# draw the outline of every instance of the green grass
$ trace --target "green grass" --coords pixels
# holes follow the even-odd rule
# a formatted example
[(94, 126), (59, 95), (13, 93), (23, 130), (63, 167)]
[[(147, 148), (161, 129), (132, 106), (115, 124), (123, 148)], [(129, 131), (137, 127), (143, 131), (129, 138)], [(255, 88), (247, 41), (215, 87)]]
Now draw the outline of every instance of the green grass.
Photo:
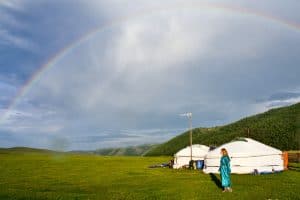
[[(105, 157), (93, 155), (87, 155), (61, 154), (57, 155), (48, 153), (39, 153), (35, 152), (19, 153), (15, 151), (0, 151), (0, 199), (73, 199), (188, 199), (299, 199), (300, 172), (292, 170), (276, 174), (255, 176), (253, 175), (232, 175), (233, 189), (233, 193), (222, 193), (220, 189), (212, 177), (199, 171), (163, 169), (151, 169), (147, 166), (168, 161), (169, 157)], [(219, 179), (218, 174), (215, 178)]]
[(288, 167), (290, 170), (294, 170), (300, 172), (300, 163), (289, 163)]
[[(283, 150), (300, 150), (300, 102), (291, 106), (270, 110), (264, 113), (249, 117), (243, 119), (231, 124), (223, 126), (208, 128), (197, 128), (193, 129), (193, 143), (208, 145), (218, 146), (228, 142), (238, 137), (250, 137), (263, 143), (277, 148)], [(148, 156), (173, 155), (181, 149), (189, 145), (189, 133), (185, 132), (163, 144), (159, 145), (155, 148), (149, 151), (146, 155)], [(248, 135), (248, 127), (250, 131)]]

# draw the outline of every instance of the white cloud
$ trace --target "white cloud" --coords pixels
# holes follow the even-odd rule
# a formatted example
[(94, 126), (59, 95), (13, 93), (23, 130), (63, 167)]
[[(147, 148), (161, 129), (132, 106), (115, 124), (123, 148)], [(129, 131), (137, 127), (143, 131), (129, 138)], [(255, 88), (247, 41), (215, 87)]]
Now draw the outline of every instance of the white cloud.
[(152, 71), (157, 70), (161, 72), (166, 69), (171, 69), (175, 68), (177, 64), (191, 59), (197, 55), (201, 56), (201, 49), (206, 49), (207, 45), (208, 45), (211, 34), (206, 32), (213, 32), (207, 29), (200, 32), (201, 27), (188, 28), (187, 24), (194, 24), (188, 21), (191, 18), (183, 17), (178, 17), (170, 15), (165, 16), (151, 17), (145, 19), (129, 21), (122, 26), (122, 30), (121, 36), (116, 42), (115, 53), (117, 61), (116, 66), (122, 69), (138, 72)]
[(22, 8), (22, 1), (18, 0), (1, 0), (0, 2), (0, 6), (1, 6), (15, 10), (21, 10)]
[(36, 50), (36, 45), (28, 39), (25, 38), (21, 36), (17, 36), (11, 33), (6, 29), (0, 29), (0, 35), (1, 39), (0, 41), (0, 45), (11, 46), (12, 46), (23, 49), (33, 51), (35, 48)]
[(297, 98), (293, 98), (281, 100), (274, 100), (268, 101), (264, 103), (264, 106), (269, 109), (273, 108), (277, 108), (279, 107), (291, 105), (297, 103), (299, 103), (300, 101), (300, 97), (295, 97)]
[[(24, 4), (28, 1), (10, 0), (3, 0), (0, 4), (0, 48), (1, 46), (8, 47), (13, 47), (23, 49), (23, 50), (34, 51), (37, 49), (37, 45), (28, 37), (23, 35), (19, 31), (23, 31), (28, 29), (27, 25), (22, 20), (18, 19), (15, 17), (15, 13), (23, 14), (24, 15), (26, 11), (25, 12)], [(17, 35), (16, 32), (19, 32)]]
[(113, 131), (110, 133), (102, 132), (95, 135), (88, 135), (76, 137), (72, 139), (69, 138), (69, 142), (73, 145), (68, 148), (74, 149), (78, 149), (91, 150), (100, 148), (117, 147), (122, 147), (138, 145), (145, 144), (154, 144), (160, 141), (165, 141), (171, 138), (187, 129), (132, 129), (130, 130), (121, 130), (119, 134), (115, 134)]

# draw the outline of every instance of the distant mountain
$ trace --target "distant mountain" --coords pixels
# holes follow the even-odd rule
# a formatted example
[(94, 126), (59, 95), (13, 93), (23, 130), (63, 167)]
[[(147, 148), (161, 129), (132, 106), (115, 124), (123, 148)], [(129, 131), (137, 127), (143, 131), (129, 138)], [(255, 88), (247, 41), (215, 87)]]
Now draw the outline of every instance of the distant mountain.
[(80, 151), (82, 150), (75, 151), (61, 152), (44, 149), (31, 148), (27, 147), (20, 147), (4, 148), (0, 148), (0, 153), (4, 154), (11, 153), (39, 153), (60, 154), (68, 153), (79, 154), (92, 154), (108, 156), (142, 156), (148, 152), (148, 151), (157, 146), (157, 145), (150, 144), (152, 145), (145, 144), (145, 145), (134, 146), (119, 148), (109, 148), (101, 149), (86, 151)]
[(142, 156), (148, 152), (150, 150), (156, 147), (158, 145), (152, 145), (144, 144), (146, 145), (134, 146), (127, 147), (121, 148), (113, 148), (99, 149), (92, 152), (95, 154), (109, 156)]
[[(300, 150), (300, 102), (291, 106), (274, 109), (272, 109), (264, 113), (245, 118), (234, 123), (228, 125), (209, 128), (197, 128), (193, 129), (193, 144), (200, 144), (216, 146), (226, 143), (238, 137), (250, 137), (271, 146), (284, 150)], [(150, 150), (145, 156), (173, 155), (179, 150), (189, 145), (189, 133), (186, 132)]]
[(33, 148), (27, 147), (14, 147), (10, 148), (0, 148), (0, 152), (5, 153), (58, 153), (58, 152), (50, 150), (44, 149)]

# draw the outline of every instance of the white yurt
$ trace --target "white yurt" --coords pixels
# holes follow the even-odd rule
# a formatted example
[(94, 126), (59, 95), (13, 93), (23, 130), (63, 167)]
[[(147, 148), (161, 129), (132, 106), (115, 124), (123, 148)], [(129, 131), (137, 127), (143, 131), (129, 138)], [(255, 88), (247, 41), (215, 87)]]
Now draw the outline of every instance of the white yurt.
[(223, 147), (228, 151), (229, 156), (231, 159), (230, 166), (231, 164), (231, 172), (236, 174), (259, 173), (271, 173), (275, 171), (280, 171), (284, 170), (284, 164), (282, 155), (281, 151), (277, 149), (264, 144), (252, 139), (248, 138), (240, 138), (236, 140), (225, 144), (209, 152), (206, 157), (204, 163), (204, 173), (219, 173), (218, 171), (220, 164), (220, 160), (221, 156), (220, 152)]
[[(184, 166), (185, 165), (189, 165), (190, 160), (191, 150), (190, 146), (187, 147), (177, 152), (174, 156), (174, 163), (173, 167), (174, 169), (178, 169)], [(209, 150), (209, 147), (204, 145), (197, 144), (193, 144), (195, 145), (192, 145), (192, 160), (196, 161), (197, 160), (204, 160), (204, 159), (207, 154)]]

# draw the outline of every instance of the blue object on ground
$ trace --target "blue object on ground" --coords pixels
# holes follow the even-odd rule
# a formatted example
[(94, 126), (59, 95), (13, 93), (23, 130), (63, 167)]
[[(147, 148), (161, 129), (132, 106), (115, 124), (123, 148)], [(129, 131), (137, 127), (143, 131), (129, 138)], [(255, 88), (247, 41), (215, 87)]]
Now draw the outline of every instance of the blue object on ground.
[(204, 165), (204, 160), (197, 160), (196, 163), (196, 168), (199, 169), (203, 169)]

